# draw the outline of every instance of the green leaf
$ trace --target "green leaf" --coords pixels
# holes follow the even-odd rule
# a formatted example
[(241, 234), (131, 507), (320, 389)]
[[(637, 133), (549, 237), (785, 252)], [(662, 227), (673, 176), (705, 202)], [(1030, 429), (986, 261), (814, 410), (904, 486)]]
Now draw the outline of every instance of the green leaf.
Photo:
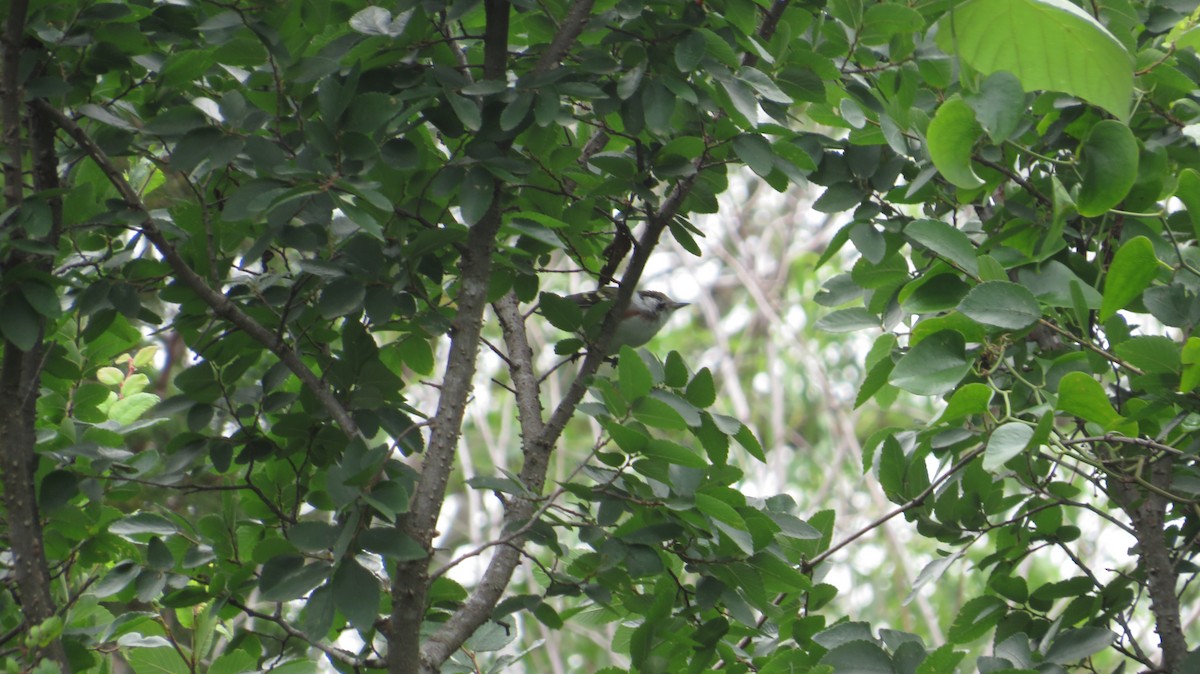
[(672, 392), (659, 389), (655, 389), (649, 393), (649, 397), (657, 399), (665, 403), (674, 409), (684, 421), (687, 426), (693, 428), (699, 427), (702, 422), (701, 412), (697, 407), (682, 397)]
[(870, 367), (860, 387), (855, 399), (854, 407), (858, 408), (878, 392), (887, 383), (896, 364), (889, 358), (884, 358)]
[(1139, 153), (1137, 141), (1129, 127), (1115, 120), (1102, 120), (1094, 125), (1085, 139), (1080, 150), (1082, 181), (1079, 192), (1075, 200), (1079, 214), (1089, 218), (1102, 215), (1122, 201), (1129, 192), (1137, 176)]
[(40, 337), (42, 328), (42, 320), (16, 288), (5, 293), (3, 300), (0, 304), (0, 313), (4, 318), (0, 322), (0, 335), (22, 351), (28, 351), (34, 347)]
[(1181, 347), (1179, 343), (1165, 336), (1145, 335), (1135, 337), (1117, 344), (1112, 348), (1115, 354), (1130, 364), (1149, 374), (1156, 373), (1179, 373), (1181, 368)]
[(304, 521), (292, 526), (287, 532), (287, 538), (300, 550), (306, 552), (313, 552), (332, 548), (340, 533), (341, 527), (326, 522)]
[(361, 566), (352, 558), (346, 558), (340, 565), (331, 582), (331, 589), (335, 605), (359, 631), (366, 632), (373, 629), (375, 621), (378, 617), (381, 593), (380, 582), (372, 573)]
[(1200, 173), (1191, 168), (1184, 168), (1179, 175), (1175, 195), (1184, 205), (1196, 238), (1200, 240)]
[(356, 313), (361, 310), (366, 297), (366, 289), (363, 283), (355, 278), (347, 277), (340, 277), (332, 281), (322, 289), (317, 304), (317, 310), (324, 319), (328, 320)]
[(979, 323), (1010, 330), (1018, 330), (1026, 328), (1035, 323), (1041, 318), (1041, 309), (1032, 293), (1023, 286), (1005, 281), (991, 281), (980, 284), (971, 290), (958, 305), (958, 311)]
[(942, 674), (957, 671), (958, 665), (967, 654), (962, 651), (955, 651), (951, 644), (944, 644), (926, 657), (917, 668), (916, 674)]
[(956, 53), (974, 69), (986, 75), (999, 71), (1009, 71), (1018, 77), (1025, 91), (1048, 90), (1065, 92), (1101, 107), (1123, 120), (1129, 114), (1133, 89), (1133, 61), (1121, 43), (1091, 16), (1066, 0), (971, 0), (956, 6), (941, 19), (936, 39), (939, 47), (948, 53)]
[(96, 379), (107, 386), (118, 386), (125, 380), (125, 373), (120, 369), (113, 367), (104, 367), (97, 371)]
[(790, 96), (777, 86), (773, 80), (761, 71), (751, 66), (746, 65), (741, 67), (738, 73), (739, 79), (750, 86), (764, 99), (776, 103), (787, 105), (793, 104), (793, 100)]
[(969, 643), (983, 636), (1007, 614), (1007, 608), (1003, 600), (992, 596), (983, 596), (974, 598), (963, 605), (950, 628), (948, 636), (950, 642), (956, 644), (964, 644)]
[(134, 423), (159, 402), (159, 396), (150, 393), (140, 392), (122, 397), (113, 403), (107, 412), (108, 418), (122, 426), (127, 426)]
[(860, 38), (864, 44), (886, 44), (891, 37), (895, 35), (912, 34), (922, 30), (925, 25), (925, 21), (920, 12), (903, 4), (895, 3), (871, 4), (864, 14), (863, 25)]
[(119, 593), (131, 583), (141, 572), (141, 567), (131, 562), (124, 561), (117, 564), (102, 578), (95, 585), (90, 591), (98, 598), (105, 598)]
[(833, 333), (851, 332), (869, 328), (880, 328), (880, 318), (863, 307), (856, 307), (835, 311), (819, 318), (816, 323), (816, 327), (820, 330)]
[(395, 527), (373, 527), (359, 533), (359, 542), (366, 549), (393, 560), (401, 562), (420, 560), (428, 556), (424, 548), (417, 541)]
[(983, 468), (990, 472), (997, 473), (1003, 471), (1004, 463), (1025, 451), (1034, 435), (1034, 428), (1027, 424), (1019, 422), (1008, 422), (994, 429), (988, 439), (983, 461)]
[(986, 412), (989, 404), (994, 394), (994, 390), (988, 385), (976, 382), (972, 382), (964, 385), (954, 392), (950, 398), (945, 409), (935, 423), (940, 425), (957, 421), (964, 418)]
[(975, 247), (967, 236), (962, 231), (947, 223), (938, 220), (918, 219), (908, 224), (904, 230), (904, 236), (927, 248), (939, 256), (949, 261), (972, 276), (978, 276), (979, 272), (977, 264)]
[(1188, 328), (1200, 321), (1200, 298), (1187, 289), (1183, 283), (1175, 282), (1168, 286), (1156, 286), (1147, 288), (1142, 295), (1143, 303), (1153, 316), (1167, 326), (1181, 328)]
[(1163, 267), (1162, 263), (1156, 258), (1153, 245), (1149, 239), (1144, 236), (1138, 236), (1125, 242), (1115, 254), (1105, 280), (1099, 319), (1105, 322), (1119, 310), (1124, 308), (1142, 293)]
[(323, 561), (305, 565), (302, 557), (294, 555), (283, 555), (271, 558), (263, 565), (260, 577), (261, 598), (266, 601), (288, 601), (302, 597), (327, 579), (330, 571), (329, 565)]
[(706, 468), (710, 466), (705, 459), (695, 451), (677, 443), (662, 439), (652, 438), (642, 448), (641, 453), (647, 457), (660, 459), (670, 463), (693, 468)]
[(889, 378), (889, 383), (903, 390), (920, 395), (939, 395), (952, 390), (970, 369), (970, 364), (965, 355), (965, 342), (962, 335), (956, 331), (944, 330), (927, 337), (911, 349), (898, 361)]
[(474, 225), (481, 220), (491, 206), (495, 189), (495, 180), (487, 170), (475, 164), (467, 170), (460, 192), (460, 206), (463, 222), (468, 225)]
[(47, 318), (56, 318), (62, 314), (62, 307), (58, 296), (54, 289), (45, 284), (33, 281), (25, 281), (20, 284), (21, 293), (30, 306), (39, 314)]
[(760, 443), (749, 426), (742, 424), (740, 428), (733, 436), (743, 448), (747, 450), (753, 457), (764, 463), (766, 462), (764, 451)]
[(651, 427), (669, 430), (685, 430), (688, 425), (678, 411), (667, 403), (655, 397), (646, 396), (641, 398), (634, 404), (633, 411), (634, 417)]
[(635, 401), (649, 393), (653, 385), (653, 379), (649, 369), (638, 353), (632, 348), (628, 346), (621, 346), (618, 362), (619, 387), (627, 400)]
[(1106, 629), (1098, 627), (1084, 627), (1074, 630), (1067, 630), (1059, 633), (1053, 641), (1043, 657), (1043, 661), (1066, 665), (1073, 665), (1088, 657), (1109, 647), (1116, 638), (1116, 634)]
[(676, 42), (674, 50), (674, 56), (676, 67), (682, 72), (691, 72), (698, 66), (705, 55), (707, 50), (706, 35), (698, 31), (691, 31), (685, 36)]
[(706, 408), (712, 405), (716, 400), (716, 393), (714, 381), (711, 371), (706, 367), (695, 374), (687, 385), (685, 396), (688, 401), (699, 408)]
[(446, 99), (455, 115), (465, 128), (471, 131), (479, 131), (482, 125), (482, 116), (479, 104), (475, 99), (447, 92)]
[(832, 649), (821, 658), (820, 664), (834, 667), (832, 672), (851, 674), (895, 674), (891, 659), (883, 649), (871, 641), (859, 640), (853, 640), (842, 644)]
[(110, 524), (108, 528), (109, 533), (124, 536), (130, 536), (142, 534), (153, 534), (161, 536), (169, 536), (177, 533), (177, 527), (172, 521), (156, 513), (144, 512), (138, 512), (115, 521)]
[(702, 513), (716, 520), (724, 522), (742, 530), (746, 530), (747, 526), (745, 521), (738, 513), (734, 507), (715, 497), (702, 493), (696, 493), (695, 498), (696, 508)]
[(583, 322), (584, 314), (579, 305), (571, 300), (551, 293), (543, 292), (539, 295), (539, 311), (553, 327), (566, 332), (575, 332), (580, 330)]
[(970, 166), (975, 144), (981, 137), (982, 130), (970, 106), (960, 98), (955, 97), (947, 100), (942, 104), (929, 124), (926, 134), (928, 150), (931, 159), (938, 170), (950, 183), (958, 187), (969, 189), (981, 187), (984, 183)]
[(999, 144), (1006, 140), (1014, 133), (1026, 110), (1025, 93), (1019, 80), (1010, 72), (1001, 70), (993, 73), (985, 78), (978, 93), (970, 96), (966, 100), (975, 113), (975, 117), (993, 142)]
[(732, 142), (733, 147), (739, 158), (758, 175), (765, 178), (775, 169), (775, 157), (770, 143), (760, 135), (743, 133), (735, 136)]
[(193, 671), (174, 647), (148, 647), (128, 648), (124, 654), (131, 668), (135, 674), (188, 674)]
[(1102, 385), (1085, 372), (1068, 372), (1059, 382), (1057, 410), (1097, 424), (1106, 429), (1110, 429), (1121, 423), (1123, 419), (1111, 404)]

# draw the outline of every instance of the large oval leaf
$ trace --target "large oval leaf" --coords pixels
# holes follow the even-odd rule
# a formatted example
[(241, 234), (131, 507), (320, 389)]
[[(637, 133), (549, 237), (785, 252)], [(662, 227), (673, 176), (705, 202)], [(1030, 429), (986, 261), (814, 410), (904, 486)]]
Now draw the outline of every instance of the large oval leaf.
[(1139, 155), (1137, 142), (1128, 126), (1115, 120), (1102, 120), (1092, 127), (1080, 150), (1082, 169), (1082, 183), (1076, 200), (1077, 212), (1086, 217), (1095, 217), (1103, 214), (1122, 201), (1129, 192), (1137, 176)]
[(925, 338), (898, 361), (889, 378), (889, 383), (908, 392), (920, 395), (938, 395), (952, 390), (970, 369), (970, 364), (965, 355), (965, 341), (962, 335), (956, 331), (944, 330)]
[(971, 290), (957, 307), (960, 312), (979, 323), (1010, 330), (1017, 330), (1025, 328), (1036, 322), (1041, 316), (1040, 306), (1031, 292), (1022, 286), (1006, 281), (993, 281), (980, 284)]
[(971, 157), (974, 146), (982, 134), (982, 128), (978, 123), (970, 106), (960, 98), (951, 98), (942, 104), (929, 124), (927, 131), (928, 150), (932, 161), (938, 170), (949, 182), (958, 187), (972, 189), (983, 185), (984, 181), (977, 176), (971, 166)]
[(956, 53), (973, 68), (987, 75), (1002, 70), (1015, 74), (1026, 91), (1042, 89), (1065, 92), (1101, 107), (1122, 119), (1128, 118), (1133, 88), (1133, 60), (1121, 43), (1096, 20), (1066, 0), (970, 0), (957, 6), (941, 20), (937, 37), (938, 46), (949, 53)]
[(996, 428), (989, 437), (983, 461), (983, 468), (990, 472), (998, 472), (1002, 470), (1005, 463), (1021, 453), (1030, 443), (1034, 434), (1034, 427), (1020, 422), (1008, 422)]
[(940, 220), (918, 219), (907, 225), (904, 230), (905, 236), (929, 249), (941, 257), (945, 258), (973, 276), (978, 276), (978, 267), (976, 259), (976, 249), (966, 234), (954, 226)]

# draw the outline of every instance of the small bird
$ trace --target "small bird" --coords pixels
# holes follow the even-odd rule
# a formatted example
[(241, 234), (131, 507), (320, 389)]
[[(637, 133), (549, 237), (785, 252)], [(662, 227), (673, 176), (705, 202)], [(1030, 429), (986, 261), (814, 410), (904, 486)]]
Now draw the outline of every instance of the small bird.
[[(650, 290), (639, 290), (633, 294), (621, 320), (618, 324), (607, 348), (609, 354), (615, 354), (624, 346), (635, 348), (646, 343), (656, 335), (675, 311), (690, 303), (674, 301), (662, 292)], [(603, 302), (611, 302), (616, 299), (617, 289), (613, 287), (605, 287), (592, 292), (570, 295), (565, 298), (576, 304), (585, 312), (594, 306)]]

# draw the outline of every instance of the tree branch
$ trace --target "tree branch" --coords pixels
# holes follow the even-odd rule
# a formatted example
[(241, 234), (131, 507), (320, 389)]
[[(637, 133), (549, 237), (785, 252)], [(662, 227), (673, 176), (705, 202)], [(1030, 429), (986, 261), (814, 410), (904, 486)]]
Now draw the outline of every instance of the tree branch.
[[(422, 647), (421, 657), (427, 672), (432, 673), (486, 621), (501, 598), (520, 559), (525, 535), (535, 514), (536, 502), (531, 498), (516, 496), (507, 501), (502, 527), (509, 534), (500, 542), (480, 581), (464, 604)], [(522, 438), (523, 465), (519, 477), (522, 485), (533, 495), (540, 494), (544, 487), (552, 446), (542, 443), (544, 427), (539, 381), (533, 366), (533, 354), (528, 342), (524, 319), (515, 294), (510, 291), (493, 305), (501, 325), (508, 354), (507, 359), (514, 386)]]
[[(22, 630), (39, 624), (57, 613), (50, 589), (51, 580), (46, 557), (35, 483), (38, 461), (36, 446), (37, 394), (45, 355), (44, 326), (37, 317), (39, 334), (27, 351), (7, 340), (0, 340), (3, 357), (0, 363), (0, 481), (13, 560), (14, 594), (19, 601), (24, 619)], [(16, 210), (24, 204), (24, 145), (21, 108), (21, 57), (28, 7), (28, 0), (11, 0), (0, 40), (0, 132), (6, 157), (3, 168), (5, 206)], [(32, 175), (35, 190), (46, 191), (57, 189), (57, 161), (53, 147), (53, 135), (41, 117), (33, 114), (29, 122)], [(43, 241), (54, 248), (61, 230), (61, 200), (57, 196), (50, 199), (51, 229)], [(71, 670), (61, 640), (56, 639), (45, 648), (45, 653), (64, 672)], [(7, 271), (27, 261), (27, 255), (12, 247), (0, 266)], [(5, 239), (24, 238), (28, 233), (16, 231), (17, 217), (10, 218)], [(45, 258), (34, 261), (35, 266), (47, 272), (51, 263)], [(7, 292), (20, 292), (15, 286)]]
[[(1138, 545), (1138, 552), (1146, 577), (1146, 585), (1151, 601), (1151, 610), (1155, 618), (1155, 630), (1159, 637), (1162, 654), (1161, 671), (1179, 671), (1179, 667), (1188, 654), (1188, 645), (1182, 630), (1179, 601), (1176, 592), (1178, 574), (1172, 562), (1165, 536), (1165, 516), (1167, 499), (1154, 491), (1138, 489), (1135, 485), (1115, 477), (1110, 477), (1113, 493), (1131, 518)], [(1165, 491), (1170, 487), (1174, 458), (1168, 454), (1150, 464), (1148, 480), (1160, 490)]]
[(313, 394), (346, 435), (352, 437), (358, 435), (358, 429), (350, 414), (328, 387), (286, 342), (247, 314), (229, 298), (208, 285), (206, 281), (188, 265), (163, 234), (136, 192), (103, 151), (75, 121), (44, 101), (37, 100), (37, 109), (52, 119), (56, 125), (70, 135), (95, 162), (121, 195), (127, 206), (144, 218), (140, 226), (142, 232), (173, 270), (177, 279), (181, 281), (210, 307), (215, 315), (228, 321), (276, 355), (300, 380)]
[(578, 37), (589, 20), (594, 0), (576, 0), (569, 9), (550, 44), (539, 59), (534, 71), (536, 73), (545, 72), (558, 65), (570, 47)]

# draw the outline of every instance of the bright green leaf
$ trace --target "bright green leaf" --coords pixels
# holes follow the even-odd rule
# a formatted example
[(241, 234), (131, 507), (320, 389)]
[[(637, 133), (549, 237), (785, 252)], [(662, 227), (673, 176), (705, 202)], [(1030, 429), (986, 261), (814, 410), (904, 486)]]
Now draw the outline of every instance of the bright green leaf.
[(1049, 90), (1067, 92), (1103, 108), (1122, 119), (1128, 117), (1133, 93), (1133, 61), (1123, 45), (1090, 15), (1066, 0), (971, 0), (957, 5), (941, 19), (937, 36), (938, 46), (948, 53), (956, 53), (974, 69), (986, 75), (1003, 70), (1015, 74), (1026, 91)]
[(1108, 270), (1105, 280), (1099, 319), (1105, 321), (1140, 295), (1163, 267), (1155, 254), (1153, 244), (1145, 236), (1138, 236), (1125, 242), (1117, 251)]
[(1057, 409), (1064, 412), (1097, 424), (1107, 429), (1115, 426), (1123, 420), (1110, 402), (1103, 386), (1088, 374), (1081, 372), (1068, 372), (1059, 382)]
[(960, 98), (950, 98), (942, 104), (929, 124), (926, 134), (930, 157), (940, 173), (952, 184), (961, 188), (970, 189), (981, 187), (984, 183), (974, 171), (971, 164), (975, 143), (981, 138), (982, 130), (970, 106)]

